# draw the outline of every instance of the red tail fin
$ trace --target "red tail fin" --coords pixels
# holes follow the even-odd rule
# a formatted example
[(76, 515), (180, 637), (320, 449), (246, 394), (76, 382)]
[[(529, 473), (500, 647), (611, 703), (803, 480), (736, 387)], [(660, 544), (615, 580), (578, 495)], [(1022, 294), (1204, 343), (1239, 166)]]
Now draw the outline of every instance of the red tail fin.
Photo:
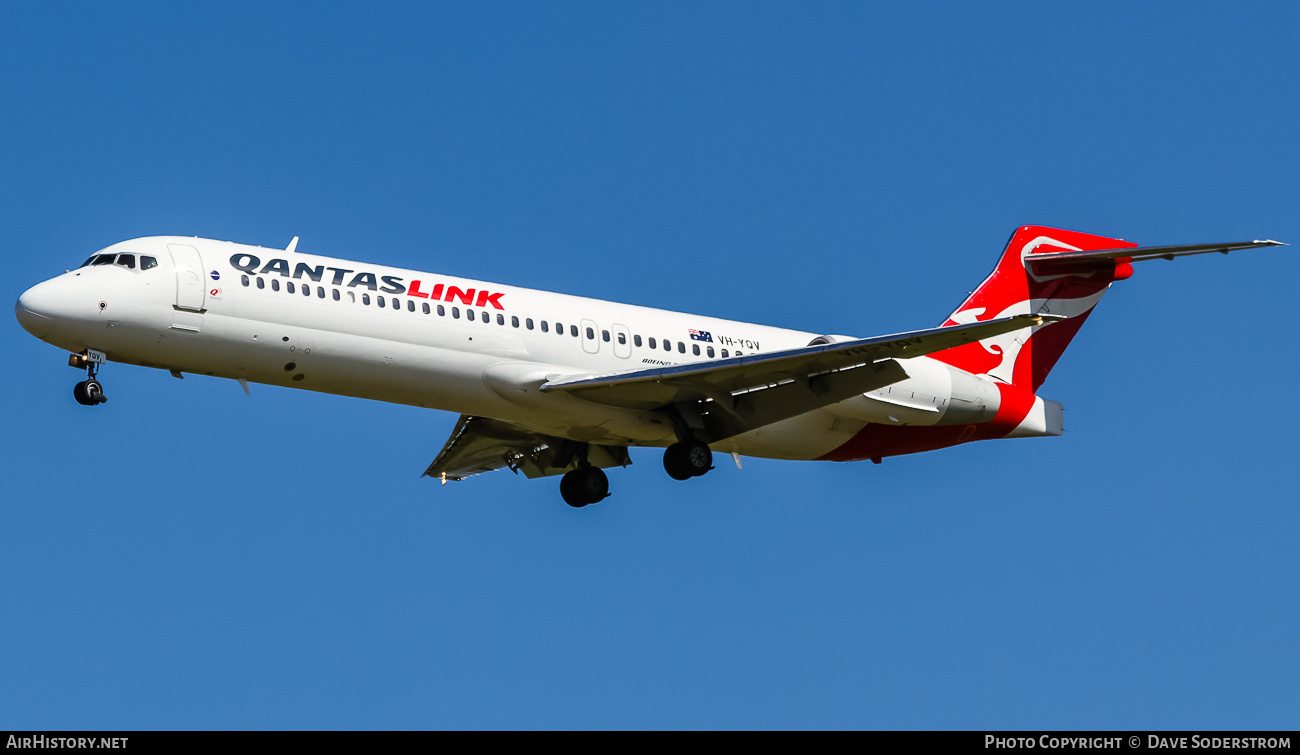
[(1047, 252), (1128, 248), (1137, 244), (1113, 238), (1039, 226), (1022, 226), (1013, 234), (995, 270), (943, 324), (963, 324), (1019, 314), (1052, 314), (1068, 317), (1065, 321), (1043, 327), (1027, 329), (933, 354), (933, 358), (969, 372), (986, 375), (1036, 392), (1109, 285), (1132, 274), (1128, 259), (1088, 261), (1065, 265), (1031, 264), (1032, 255)]

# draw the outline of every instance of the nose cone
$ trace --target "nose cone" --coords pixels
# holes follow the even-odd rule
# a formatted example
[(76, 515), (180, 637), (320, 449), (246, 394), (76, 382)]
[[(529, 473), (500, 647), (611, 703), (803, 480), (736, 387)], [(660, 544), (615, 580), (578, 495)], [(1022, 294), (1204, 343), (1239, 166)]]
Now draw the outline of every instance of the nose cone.
[(54, 323), (52, 315), (52, 294), (50, 282), (47, 281), (32, 287), (21, 295), (15, 306), (15, 315), (22, 327), (30, 333), (38, 338), (44, 339), (54, 328)]

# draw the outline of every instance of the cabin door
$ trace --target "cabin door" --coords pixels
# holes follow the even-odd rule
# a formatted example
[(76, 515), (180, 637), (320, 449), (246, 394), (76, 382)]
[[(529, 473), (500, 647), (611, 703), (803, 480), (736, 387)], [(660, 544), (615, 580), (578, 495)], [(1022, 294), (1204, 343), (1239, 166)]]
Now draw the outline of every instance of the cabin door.
[(170, 244), (168, 248), (172, 258), (177, 288), (176, 295), (176, 307), (182, 310), (202, 312), (205, 306), (206, 288), (203, 263), (198, 250), (188, 245)]
[(600, 339), (599, 329), (595, 322), (587, 319), (582, 319), (580, 325), (580, 333), (583, 350), (589, 353), (594, 354), (599, 351)]

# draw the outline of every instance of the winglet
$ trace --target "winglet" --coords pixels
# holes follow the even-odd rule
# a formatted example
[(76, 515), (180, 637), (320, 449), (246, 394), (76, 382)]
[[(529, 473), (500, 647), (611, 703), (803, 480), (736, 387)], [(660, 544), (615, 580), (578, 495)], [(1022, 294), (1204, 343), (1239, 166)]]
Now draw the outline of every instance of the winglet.
[(286, 248), (285, 251), (288, 254), (293, 254), (295, 251), (299, 241), (299, 236), (294, 236), (291, 241)]

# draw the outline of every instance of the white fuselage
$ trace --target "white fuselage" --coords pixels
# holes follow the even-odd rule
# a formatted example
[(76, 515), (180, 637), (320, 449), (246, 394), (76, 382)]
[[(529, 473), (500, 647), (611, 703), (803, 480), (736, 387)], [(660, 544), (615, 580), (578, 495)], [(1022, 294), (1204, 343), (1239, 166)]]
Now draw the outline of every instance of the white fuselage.
[[(559, 437), (585, 442), (663, 446), (674, 442), (673, 424), (659, 412), (621, 409), (525, 388), (539, 378), (608, 373), (802, 347), (818, 334), (233, 243), (182, 237), (150, 237), (114, 244), (99, 254), (155, 258), (159, 263), (150, 270), (110, 263), (84, 266), (29, 289), (17, 304), (18, 319), (35, 335), (68, 351), (97, 350), (118, 362), (419, 406), (510, 421)], [(818, 459), (848, 441), (867, 424), (930, 425), (985, 421), (997, 411), (998, 392), (992, 382), (924, 357), (902, 360), (909, 380), (719, 442), (715, 449), (753, 456), (794, 459)]]

